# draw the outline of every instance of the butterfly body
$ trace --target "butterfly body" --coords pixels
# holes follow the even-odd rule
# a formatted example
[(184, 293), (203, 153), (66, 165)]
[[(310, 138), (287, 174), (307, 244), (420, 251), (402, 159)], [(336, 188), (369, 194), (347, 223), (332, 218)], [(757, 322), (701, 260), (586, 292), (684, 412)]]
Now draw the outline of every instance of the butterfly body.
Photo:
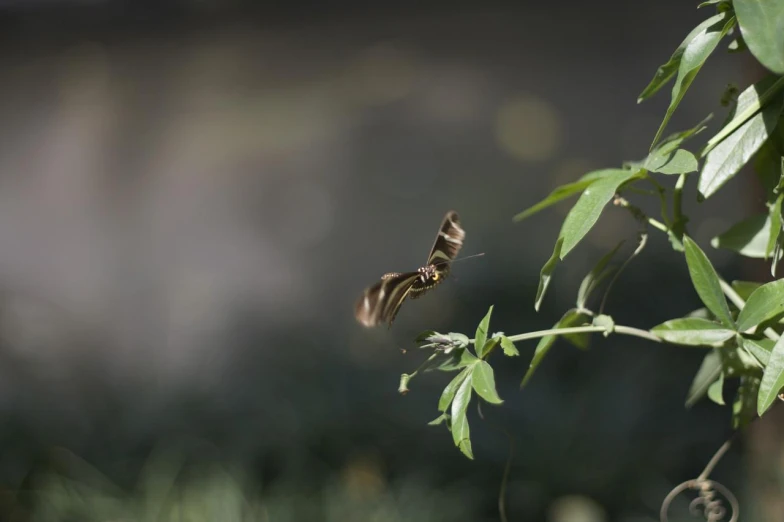
[(398, 273), (394, 272), (384, 274), (379, 282), (365, 290), (355, 307), (355, 316), (360, 323), (368, 328), (386, 322), (390, 327), (399, 309), (406, 297), (416, 299), (439, 284), (449, 275), (451, 262), (456, 256), (462, 246), (465, 233), (461, 226), (456, 212), (450, 211), (445, 216), (435, 240), (426, 265), (413, 272)]

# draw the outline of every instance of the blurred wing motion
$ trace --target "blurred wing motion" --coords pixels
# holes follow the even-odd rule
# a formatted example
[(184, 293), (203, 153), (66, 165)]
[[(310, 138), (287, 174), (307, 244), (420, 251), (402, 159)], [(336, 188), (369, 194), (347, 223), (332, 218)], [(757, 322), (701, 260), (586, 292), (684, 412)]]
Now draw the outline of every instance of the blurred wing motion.
[(356, 319), (367, 328), (386, 322), (390, 327), (406, 297), (417, 298), (439, 284), (449, 274), (451, 261), (456, 257), (462, 246), (465, 233), (461, 226), (456, 212), (450, 211), (446, 215), (440, 227), (427, 261), (427, 265), (414, 272), (385, 274), (378, 283), (366, 289), (354, 308)]

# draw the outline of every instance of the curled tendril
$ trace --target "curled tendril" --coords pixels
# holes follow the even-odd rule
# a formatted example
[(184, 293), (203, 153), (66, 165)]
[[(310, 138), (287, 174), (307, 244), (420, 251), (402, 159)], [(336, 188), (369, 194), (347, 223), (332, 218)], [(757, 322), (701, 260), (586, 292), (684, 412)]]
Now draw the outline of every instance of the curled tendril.
[(695, 517), (702, 516), (706, 522), (724, 522), (727, 515), (727, 509), (724, 505), (721, 498), (716, 496), (717, 491), (729, 504), (731, 516), (727, 522), (737, 522), (739, 515), (739, 504), (733, 493), (720, 483), (706, 479), (685, 481), (674, 488), (663, 501), (660, 514), (661, 522), (668, 522), (668, 513), (670, 505), (675, 498), (687, 489), (696, 490), (699, 494), (689, 505), (690, 514)]

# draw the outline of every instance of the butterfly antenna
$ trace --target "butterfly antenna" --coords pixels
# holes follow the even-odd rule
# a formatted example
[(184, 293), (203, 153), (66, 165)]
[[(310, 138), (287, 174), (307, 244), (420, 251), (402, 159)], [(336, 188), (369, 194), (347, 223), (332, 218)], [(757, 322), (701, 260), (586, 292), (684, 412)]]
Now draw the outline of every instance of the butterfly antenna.
[(475, 254), (468, 256), (457, 258), (453, 260), (452, 259), (452, 263), (459, 261), (460, 261), (473, 258), (480, 257), (485, 255), (485, 253), (478, 253), (480, 254)]

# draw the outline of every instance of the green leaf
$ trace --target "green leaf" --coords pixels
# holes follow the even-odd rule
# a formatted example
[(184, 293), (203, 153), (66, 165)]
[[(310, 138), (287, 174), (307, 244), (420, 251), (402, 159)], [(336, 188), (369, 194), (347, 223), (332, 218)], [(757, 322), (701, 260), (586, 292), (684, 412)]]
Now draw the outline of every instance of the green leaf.
[(666, 154), (657, 154), (654, 158), (649, 157), (642, 166), (652, 172), (656, 172), (669, 175), (690, 173), (698, 170), (698, 162), (694, 154), (684, 149), (678, 149)]
[(519, 356), (520, 354), (513, 341), (511, 341), (507, 336), (502, 336), (500, 341), (501, 345), (503, 351), (506, 356)]
[(688, 346), (719, 346), (735, 335), (734, 331), (714, 322), (694, 317), (672, 319), (650, 329), (652, 333), (666, 341), (671, 343)]
[(733, 5), (740, 29), (747, 46), (751, 52), (759, 62), (771, 71), (780, 74), (784, 74), (784, 4), (779, 0), (734, 0)]
[(744, 427), (755, 418), (755, 397), (757, 397), (760, 389), (760, 381), (758, 377), (749, 375), (742, 375), (740, 379), (740, 383), (733, 406), (733, 419), (732, 423), (734, 429), (739, 429)]
[(775, 343), (774, 341), (768, 339), (756, 340), (751, 339), (741, 336), (743, 348), (757, 359), (761, 364), (766, 366), (768, 363), (770, 358), (770, 354)]
[(762, 283), (755, 282), (736, 280), (731, 283), (732, 287), (741, 298), (746, 302), (753, 291), (760, 287)]
[(625, 241), (620, 241), (613, 249), (602, 257), (593, 268), (590, 273), (586, 275), (582, 282), (578, 291), (578, 295), (576, 303), (577, 308), (584, 308), (586, 302), (590, 295), (603, 280), (612, 273), (613, 269), (607, 269), (607, 265)]
[(722, 362), (720, 354), (717, 350), (711, 350), (705, 357), (692, 382), (685, 404), (686, 408), (689, 408), (705, 395), (711, 384), (718, 379), (722, 371)]
[(448, 413), (442, 413), (440, 416), (435, 419), (429, 422), (428, 425), (432, 426), (436, 426), (446, 421), (448, 422), (450, 417)]
[(439, 411), (444, 412), (448, 409), (458, 390), (468, 375), (472, 372), (473, 366), (465, 368), (453, 378), (450, 382), (444, 389), (439, 400), (438, 405)]
[(559, 237), (556, 242), (553, 252), (551, 256), (542, 268), (540, 274), (539, 283), (535, 300), (535, 310), (538, 312), (552, 278), (552, 274), (559, 261), (563, 243), (563, 238)]
[(689, 36), (689, 41), (683, 41), (683, 51), (677, 61), (678, 71), (672, 91), (671, 101), (664, 118), (654, 138), (651, 148), (658, 142), (673, 114), (699, 71), (709, 56), (715, 49), (721, 39), (731, 28), (736, 21), (727, 13), (720, 13), (710, 18), (698, 26)]
[(473, 368), (472, 379), (472, 385), (477, 394), (489, 403), (496, 404), (500, 404), (504, 402), (498, 395), (496, 389), (493, 368), (485, 361), (481, 361)]
[(774, 203), (770, 206), (769, 213), (770, 228), (768, 242), (766, 246), (765, 255), (766, 260), (772, 254), (779, 238), (782, 228), (782, 217), (781, 213), (782, 209), (782, 202), (784, 202), (784, 193), (778, 195)]
[(745, 305), (738, 315), (737, 322), (737, 328), (741, 331), (745, 331), (758, 325), (763, 322), (784, 312), (784, 280), (778, 280), (763, 285), (755, 290), (749, 297)]
[(684, 234), (683, 239), (686, 260), (693, 285), (703, 303), (717, 318), (721, 323), (730, 328), (734, 328), (734, 324), (725, 298), (722, 291), (717, 273), (704, 253), (695, 242)]
[(464, 368), (475, 364), (479, 359), (467, 349), (456, 349), (448, 354), (443, 354), (444, 358), (437, 361), (433, 366), (433, 368), (441, 371), (449, 372)]
[(473, 459), (470, 438), (470, 432), (466, 412), (469, 403), (470, 403), (472, 387), (471, 383), (473, 374), (469, 373), (458, 389), (451, 406), (452, 430), (453, 440), (455, 444), (468, 458)]
[(781, 336), (772, 349), (768, 363), (764, 370), (762, 379), (760, 384), (757, 402), (757, 412), (760, 416), (772, 405), (783, 386), (784, 388), (784, 336)]
[(723, 397), (723, 387), (724, 383), (723, 374), (719, 373), (718, 379), (713, 382), (709, 387), (707, 392), (708, 398), (718, 405), (725, 405)]
[(678, 72), (685, 50), (695, 39), (699, 37), (717, 23), (723, 20), (722, 15), (716, 15), (704, 21), (692, 30), (674, 52), (669, 61), (658, 68), (652, 80), (639, 96), (637, 102), (640, 103), (654, 95), (662, 87)]
[[(548, 335), (541, 338), (538, 343), (528, 369), (521, 383), (521, 388), (525, 386), (551, 348), (558, 336), (556, 335)], [(574, 321), (582, 320), (585, 316), (574, 308), (565, 313), (561, 319), (553, 325), (552, 329), (567, 328), (571, 326)]]
[(606, 174), (606, 170), (598, 170), (587, 173), (582, 176), (575, 182), (562, 185), (553, 190), (545, 199), (513, 217), (513, 221), (518, 222), (523, 220), (540, 211), (581, 192), (597, 180), (601, 178)]
[(729, 229), (711, 240), (711, 245), (715, 248), (721, 248), (731, 250), (751, 258), (765, 258), (768, 240), (770, 236), (770, 219), (768, 215), (764, 214), (759, 214), (746, 219), (734, 225)]
[(708, 198), (739, 172), (742, 167), (751, 159), (775, 130), (782, 108), (782, 97), (778, 95), (752, 116), (741, 123), (740, 118), (746, 115), (745, 111), (757, 106), (763, 107), (762, 95), (772, 89), (773, 78), (767, 78), (748, 88), (739, 96), (736, 116), (724, 128), (736, 128), (728, 136), (707, 152), (697, 188), (704, 198)]
[(486, 315), (480, 322), (477, 328), (475, 336), (475, 341), (474, 343), (476, 352), (478, 357), (482, 358), (488, 349), (487, 344), (487, 336), (489, 328), (490, 318), (494, 307), (491, 305)]
[(562, 227), (560, 237), (563, 237), (563, 243), (560, 254), (560, 259), (564, 259), (569, 252), (575, 247), (597, 222), (605, 206), (613, 197), (621, 185), (635, 178), (641, 177), (641, 171), (635, 170), (614, 169), (601, 179), (594, 183), (584, 191), (565, 219)]

